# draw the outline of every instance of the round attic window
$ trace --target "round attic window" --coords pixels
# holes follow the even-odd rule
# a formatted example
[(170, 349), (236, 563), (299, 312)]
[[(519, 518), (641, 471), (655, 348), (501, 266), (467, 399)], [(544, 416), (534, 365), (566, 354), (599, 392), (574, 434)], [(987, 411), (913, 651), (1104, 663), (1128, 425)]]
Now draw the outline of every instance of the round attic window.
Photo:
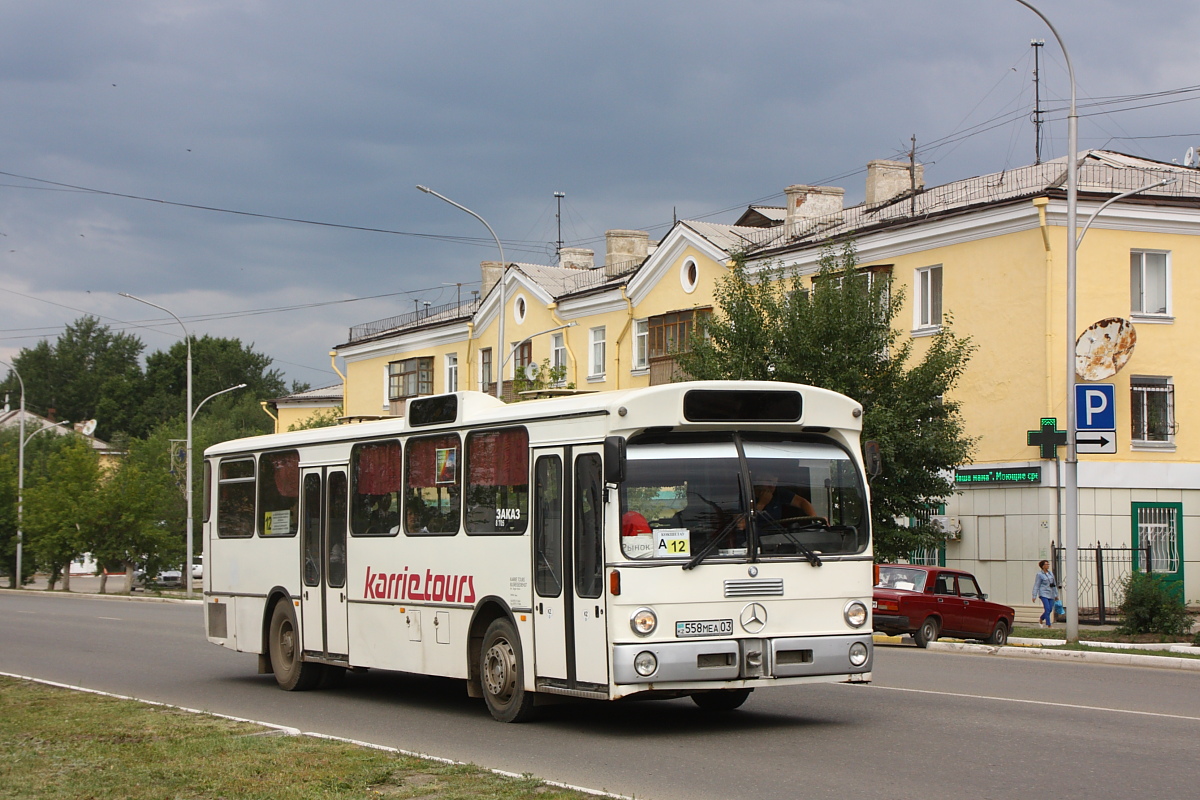
[(515, 321), (519, 324), (523, 323), (526, 317), (527, 309), (527, 305), (526, 300), (523, 295), (519, 295), (514, 302), (514, 315)]
[(682, 264), (680, 270), (680, 278), (681, 284), (685, 292), (690, 293), (694, 292), (698, 284), (698, 266), (694, 259), (688, 258)]

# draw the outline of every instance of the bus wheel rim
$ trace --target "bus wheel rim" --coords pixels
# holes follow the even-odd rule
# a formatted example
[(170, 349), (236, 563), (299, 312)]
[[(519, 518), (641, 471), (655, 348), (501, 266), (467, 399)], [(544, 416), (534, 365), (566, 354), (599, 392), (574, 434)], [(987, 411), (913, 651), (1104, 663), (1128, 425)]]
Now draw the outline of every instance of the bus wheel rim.
[(505, 702), (511, 697), (515, 683), (516, 663), (515, 653), (510, 643), (506, 640), (500, 639), (493, 643), (486, 654), (485, 661), (484, 678), (489, 695), (501, 702)]

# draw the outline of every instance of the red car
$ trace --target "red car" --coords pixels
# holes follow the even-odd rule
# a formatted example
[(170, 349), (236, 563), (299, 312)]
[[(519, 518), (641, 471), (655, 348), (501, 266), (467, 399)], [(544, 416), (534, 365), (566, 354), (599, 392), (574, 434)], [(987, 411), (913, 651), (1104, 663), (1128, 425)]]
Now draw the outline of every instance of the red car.
[(998, 645), (1005, 645), (1013, 624), (1015, 612), (1013, 608), (988, 601), (973, 575), (959, 570), (902, 564), (879, 566), (879, 576), (873, 594), (873, 630), (891, 635), (911, 634), (918, 646), (923, 647), (943, 636), (981, 640)]

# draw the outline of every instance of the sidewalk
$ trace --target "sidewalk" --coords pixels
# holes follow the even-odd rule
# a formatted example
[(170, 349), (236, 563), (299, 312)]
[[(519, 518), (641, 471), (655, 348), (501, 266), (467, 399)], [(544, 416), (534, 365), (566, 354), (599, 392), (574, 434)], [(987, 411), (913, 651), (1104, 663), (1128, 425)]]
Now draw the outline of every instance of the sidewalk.
[[(128, 595), (121, 593), (124, 583), (124, 574), (110, 574), (107, 579), (106, 593), (100, 594), (101, 576), (72, 576), (70, 580), (71, 589), (69, 593), (61, 590), (61, 582), (56, 583), (55, 591), (48, 591), (47, 575), (38, 574), (19, 591), (44, 594), (50, 596), (86, 596), (110, 599), (133, 600), (157, 602), (188, 602), (183, 588), (162, 592), (137, 588)], [(193, 603), (202, 600), (202, 580), (193, 580)], [(8, 591), (6, 578), (0, 591)]]

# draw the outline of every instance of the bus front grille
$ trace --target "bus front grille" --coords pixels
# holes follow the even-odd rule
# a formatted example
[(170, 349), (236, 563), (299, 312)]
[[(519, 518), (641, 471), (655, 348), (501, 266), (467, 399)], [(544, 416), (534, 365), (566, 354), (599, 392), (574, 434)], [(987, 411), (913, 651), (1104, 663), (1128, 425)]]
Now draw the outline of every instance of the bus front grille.
[(724, 594), (725, 598), (760, 596), (784, 596), (784, 585), (782, 577), (777, 579), (741, 579), (724, 581)]

